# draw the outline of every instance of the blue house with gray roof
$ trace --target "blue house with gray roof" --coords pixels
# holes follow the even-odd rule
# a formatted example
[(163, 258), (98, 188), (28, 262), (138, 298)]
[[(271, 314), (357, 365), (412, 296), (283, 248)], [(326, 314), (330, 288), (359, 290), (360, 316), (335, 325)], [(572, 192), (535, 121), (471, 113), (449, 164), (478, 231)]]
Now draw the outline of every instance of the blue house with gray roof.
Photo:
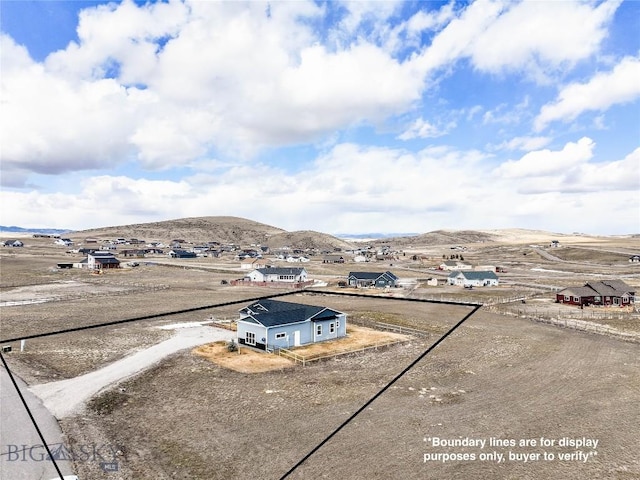
[(237, 334), (238, 344), (249, 346), (264, 350), (271, 350), (275, 348), (289, 348), (338, 338), (346, 336), (346, 314), (329, 308), (268, 299), (264, 299), (240, 309), (240, 317), (237, 323)]

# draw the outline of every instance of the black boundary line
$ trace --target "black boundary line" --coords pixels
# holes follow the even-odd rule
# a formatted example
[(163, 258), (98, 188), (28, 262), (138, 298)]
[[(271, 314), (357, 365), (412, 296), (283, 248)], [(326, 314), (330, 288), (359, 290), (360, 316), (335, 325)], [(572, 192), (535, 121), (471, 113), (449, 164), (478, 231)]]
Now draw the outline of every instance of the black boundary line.
[(49, 332), (5, 339), (0, 340), (0, 343), (8, 343), (23, 340), (33, 339), (74, 332), (103, 327), (117, 325), (139, 321), (169, 316), (198, 311), (205, 310), (249, 302), (295, 294), (304, 290), (295, 290), (290, 292), (278, 293), (267, 296), (263, 296), (205, 306), (197, 307), (174, 311), (155, 314), (139, 317), (108, 322), (71, 328)]
[(350, 297), (358, 297), (363, 298), (387, 300), (409, 302), (429, 303), (469, 307), (482, 306), (482, 303), (463, 302), (459, 302), (447, 300), (438, 300), (414, 298), (392, 297), (388, 297), (376, 295), (371, 295), (333, 291), (325, 291), (309, 289), (301, 290), (302, 292), (325, 295), (334, 295)]
[(1, 351), (0, 354), (0, 358), (12, 382), (14, 387), (17, 392), (24, 407), (27, 412), (32, 423), (48, 455), (48, 457), (52, 462), (60, 480), (64, 480), (64, 477), (43, 435), (20, 389)]
[(473, 310), (465, 316), (425, 351), (421, 354), (371, 398), (353, 414), (340, 425), (330, 434), (317, 445), (279, 479), (284, 480), (309, 458), (355, 418), (397, 381), (411, 369), (444, 340), (460, 326), (478, 310), (483, 306), (480, 304), (475, 306)]
[[(192, 312), (273, 298), (305, 293), (386, 300), (404, 301), (453, 305), (468, 307), (474, 307), (474, 309), (417, 358), (351, 416), (285, 474), (281, 480), (286, 478), (352, 420), (399, 379), (480, 308), (482, 304), (395, 297), (384, 297), (373, 295), (340, 292), (299, 289), (285, 292), (210, 305), (120, 320), (92, 325), (71, 328), (50, 332), (0, 340), (0, 343), (8, 343), (20, 340), (33, 339), (109, 326), (117, 325)], [(61, 480), (63, 476), (49, 449), (43, 436), (8, 366), (4, 357), (0, 351), (0, 357), (24, 406), (46, 449), (49, 456), (52, 460)]]
[(163, 317), (222, 307), (249, 302), (292, 295), (302, 293), (307, 293), (325, 295), (332, 295), (363, 298), (414, 302), (443, 304), (470, 307), (480, 306), (483, 304), (421, 299), (396, 297), (384, 297), (380, 296), (341, 292), (300, 289), (291, 291), (227, 302), (222, 303), (179, 310), (114, 321), (76, 327), (48, 332), (4, 339), (0, 339), (0, 343), (8, 343), (23, 340), (33, 339), (103, 327), (117, 325)]

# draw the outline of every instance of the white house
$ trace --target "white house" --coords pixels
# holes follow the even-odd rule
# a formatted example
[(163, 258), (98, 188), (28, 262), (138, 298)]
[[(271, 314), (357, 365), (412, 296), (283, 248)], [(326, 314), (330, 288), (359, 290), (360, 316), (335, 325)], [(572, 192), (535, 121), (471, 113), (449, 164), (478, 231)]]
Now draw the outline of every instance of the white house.
[(499, 280), (495, 272), (487, 271), (459, 271), (450, 273), (447, 280), (450, 285), (455, 285), (467, 287), (478, 286), (496, 286), (499, 284)]
[(471, 270), (473, 266), (462, 261), (450, 260), (452, 261), (445, 261), (440, 264), (439, 269), (442, 270), (448, 271)]
[(264, 268), (267, 266), (267, 262), (261, 258), (257, 258), (247, 257), (241, 261), (240, 268), (243, 270), (248, 270)]
[(14, 247), (22, 247), (24, 246), (23, 242), (19, 240), (15, 240), (11, 239), (12, 240), (7, 240), (3, 242), (4, 247), (5, 246)]
[(286, 261), (290, 263), (305, 262), (309, 262), (309, 260), (307, 257), (301, 256), (287, 256), (286, 259)]
[(279, 282), (290, 283), (307, 282), (308, 276), (306, 269), (302, 267), (285, 268), (279, 267), (273, 267), (269, 268), (263, 268), (255, 269), (246, 276), (253, 282)]
[(90, 269), (97, 269), (120, 268), (120, 262), (111, 252), (96, 251), (87, 255), (87, 267)]

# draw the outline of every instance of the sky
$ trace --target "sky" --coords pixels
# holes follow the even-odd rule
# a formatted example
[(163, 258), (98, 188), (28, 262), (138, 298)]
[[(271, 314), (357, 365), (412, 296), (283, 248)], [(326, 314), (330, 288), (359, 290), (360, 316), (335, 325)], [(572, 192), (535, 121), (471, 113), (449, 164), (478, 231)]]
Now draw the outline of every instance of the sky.
[(440, 229), (488, 229), (521, 228), (608, 235), (640, 233), (640, 2), (636, 1), (390, 1), (199, 1), (134, 2), (1, 0), (0, 5), (0, 180), (0, 224), (34, 228), (84, 229), (201, 216), (235, 215), (290, 230), (315, 230), (328, 233), (409, 232), (422, 233)]

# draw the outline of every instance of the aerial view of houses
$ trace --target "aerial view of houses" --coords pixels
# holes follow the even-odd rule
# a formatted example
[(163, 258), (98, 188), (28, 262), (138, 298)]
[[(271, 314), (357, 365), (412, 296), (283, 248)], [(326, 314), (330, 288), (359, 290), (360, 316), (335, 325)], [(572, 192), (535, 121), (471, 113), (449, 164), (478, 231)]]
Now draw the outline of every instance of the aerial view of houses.
[(289, 348), (338, 338), (346, 336), (346, 314), (326, 307), (315, 306), (267, 299), (246, 306), (240, 310), (240, 317), (237, 323), (237, 339), (239, 344), (253, 347), (264, 350), (272, 350), (276, 348)]

